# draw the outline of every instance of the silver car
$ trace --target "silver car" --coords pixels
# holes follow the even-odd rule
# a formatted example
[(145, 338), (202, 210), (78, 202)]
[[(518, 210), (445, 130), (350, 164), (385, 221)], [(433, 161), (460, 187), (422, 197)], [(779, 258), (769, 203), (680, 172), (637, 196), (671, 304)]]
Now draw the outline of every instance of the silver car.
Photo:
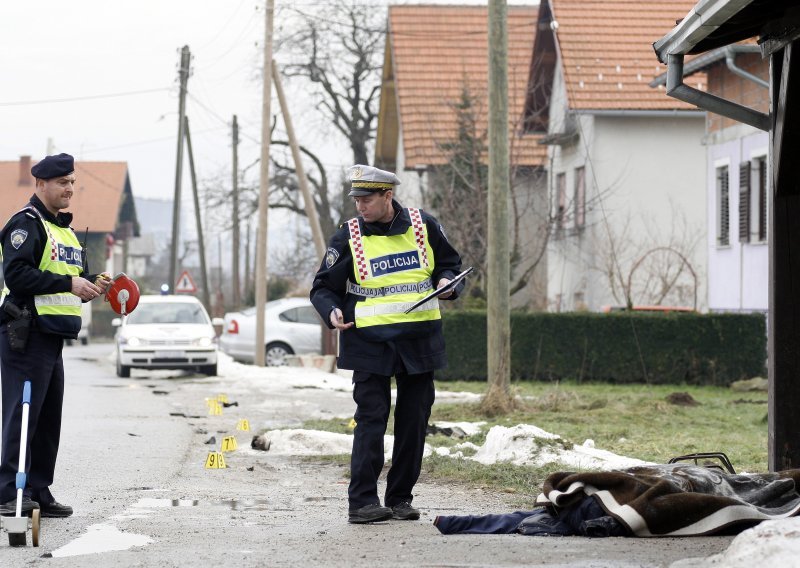
[[(319, 354), (321, 350), (321, 320), (309, 300), (301, 298), (285, 298), (269, 302), (265, 305), (265, 354), (266, 364), (270, 366), (287, 365), (287, 355)], [(255, 357), (256, 310), (253, 306), (239, 312), (225, 313), (223, 331), (219, 343), (221, 350), (236, 360), (243, 362), (252, 363)]]
[(202, 303), (196, 297), (179, 295), (142, 295), (137, 308), (123, 319), (115, 318), (111, 323), (118, 328), (115, 339), (117, 376), (129, 377), (132, 368), (153, 369), (195, 369), (204, 374), (212, 376), (217, 374), (217, 338), (213, 325), (222, 325), (221, 318), (210, 319)]

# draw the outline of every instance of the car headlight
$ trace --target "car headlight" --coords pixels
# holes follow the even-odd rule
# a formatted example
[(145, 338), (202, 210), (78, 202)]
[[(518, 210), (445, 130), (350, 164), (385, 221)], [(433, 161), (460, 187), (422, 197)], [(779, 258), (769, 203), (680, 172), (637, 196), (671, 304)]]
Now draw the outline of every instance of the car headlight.
[(127, 341), (123, 341), (123, 343), (127, 343), (127, 345), (131, 347), (135, 347), (140, 346), (143, 342), (137, 337), (129, 337), (128, 336)]
[(211, 345), (212, 341), (210, 337), (202, 337), (194, 340), (194, 344), (201, 347), (207, 347)]

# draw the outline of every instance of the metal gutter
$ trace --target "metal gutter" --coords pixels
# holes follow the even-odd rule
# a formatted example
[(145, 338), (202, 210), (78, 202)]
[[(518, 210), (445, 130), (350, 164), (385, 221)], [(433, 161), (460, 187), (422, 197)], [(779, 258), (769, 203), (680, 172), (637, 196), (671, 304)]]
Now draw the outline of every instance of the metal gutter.
[(612, 109), (594, 110), (579, 110), (571, 109), (569, 112), (580, 115), (591, 115), (611, 117), (653, 117), (694, 118), (705, 115), (703, 110), (680, 110), (676, 109), (666, 110), (628, 110), (622, 109), (616, 110)]
[(762, 79), (742, 69), (735, 64), (735, 58), (737, 51), (735, 46), (730, 46), (725, 49), (725, 55), (727, 68), (735, 74), (760, 86), (765, 88), (769, 88), (769, 82)]
[[(735, 45), (715, 49), (697, 56), (684, 64), (684, 77), (689, 76), (721, 60), (726, 57), (727, 50), (731, 50), (736, 54), (743, 53), (747, 54), (754, 53), (761, 53), (760, 47), (756, 45)], [(656, 87), (662, 85), (666, 85), (667, 79), (667, 73), (665, 72), (655, 77), (649, 84), (650, 87)], [(760, 81), (762, 80), (755, 77)]]
[(691, 87), (683, 83), (683, 54), (668, 54), (667, 59), (668, 70), (667, 75), (667, 84), (666, 93), (670, 96), (701, 108), (752, 126), (764, 131), (770, 131), (771, 120), (769, 115)]
[(675, 28), (653, 45), (659, 60), (665, 64), (669, 55), (680, 54), (686, 54), (700, 42), (717, 29), (731, 17), (753, 2), (753, 0), (700, 0)]

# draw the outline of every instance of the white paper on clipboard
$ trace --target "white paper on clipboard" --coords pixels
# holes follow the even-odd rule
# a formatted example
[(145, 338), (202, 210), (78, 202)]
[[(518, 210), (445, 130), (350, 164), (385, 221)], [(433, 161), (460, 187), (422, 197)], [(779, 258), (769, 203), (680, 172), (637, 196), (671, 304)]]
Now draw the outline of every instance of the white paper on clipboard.
[(446, 285), (441, 288), (435, 290), (403, 312), (407, 314), (428, 301), (455, 288), (467, 275), (473, 271), (473, 267), (469, 267), (457, 275)]

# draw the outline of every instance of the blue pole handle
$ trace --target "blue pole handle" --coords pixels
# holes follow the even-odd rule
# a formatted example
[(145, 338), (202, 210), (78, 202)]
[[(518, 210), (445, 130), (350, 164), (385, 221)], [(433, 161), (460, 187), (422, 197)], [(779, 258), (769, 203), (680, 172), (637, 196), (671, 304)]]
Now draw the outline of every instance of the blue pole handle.
[(23, 393), (22, 404), (30, 404), (31, 400), (31, 381), (25, 381), (24, 384)]

